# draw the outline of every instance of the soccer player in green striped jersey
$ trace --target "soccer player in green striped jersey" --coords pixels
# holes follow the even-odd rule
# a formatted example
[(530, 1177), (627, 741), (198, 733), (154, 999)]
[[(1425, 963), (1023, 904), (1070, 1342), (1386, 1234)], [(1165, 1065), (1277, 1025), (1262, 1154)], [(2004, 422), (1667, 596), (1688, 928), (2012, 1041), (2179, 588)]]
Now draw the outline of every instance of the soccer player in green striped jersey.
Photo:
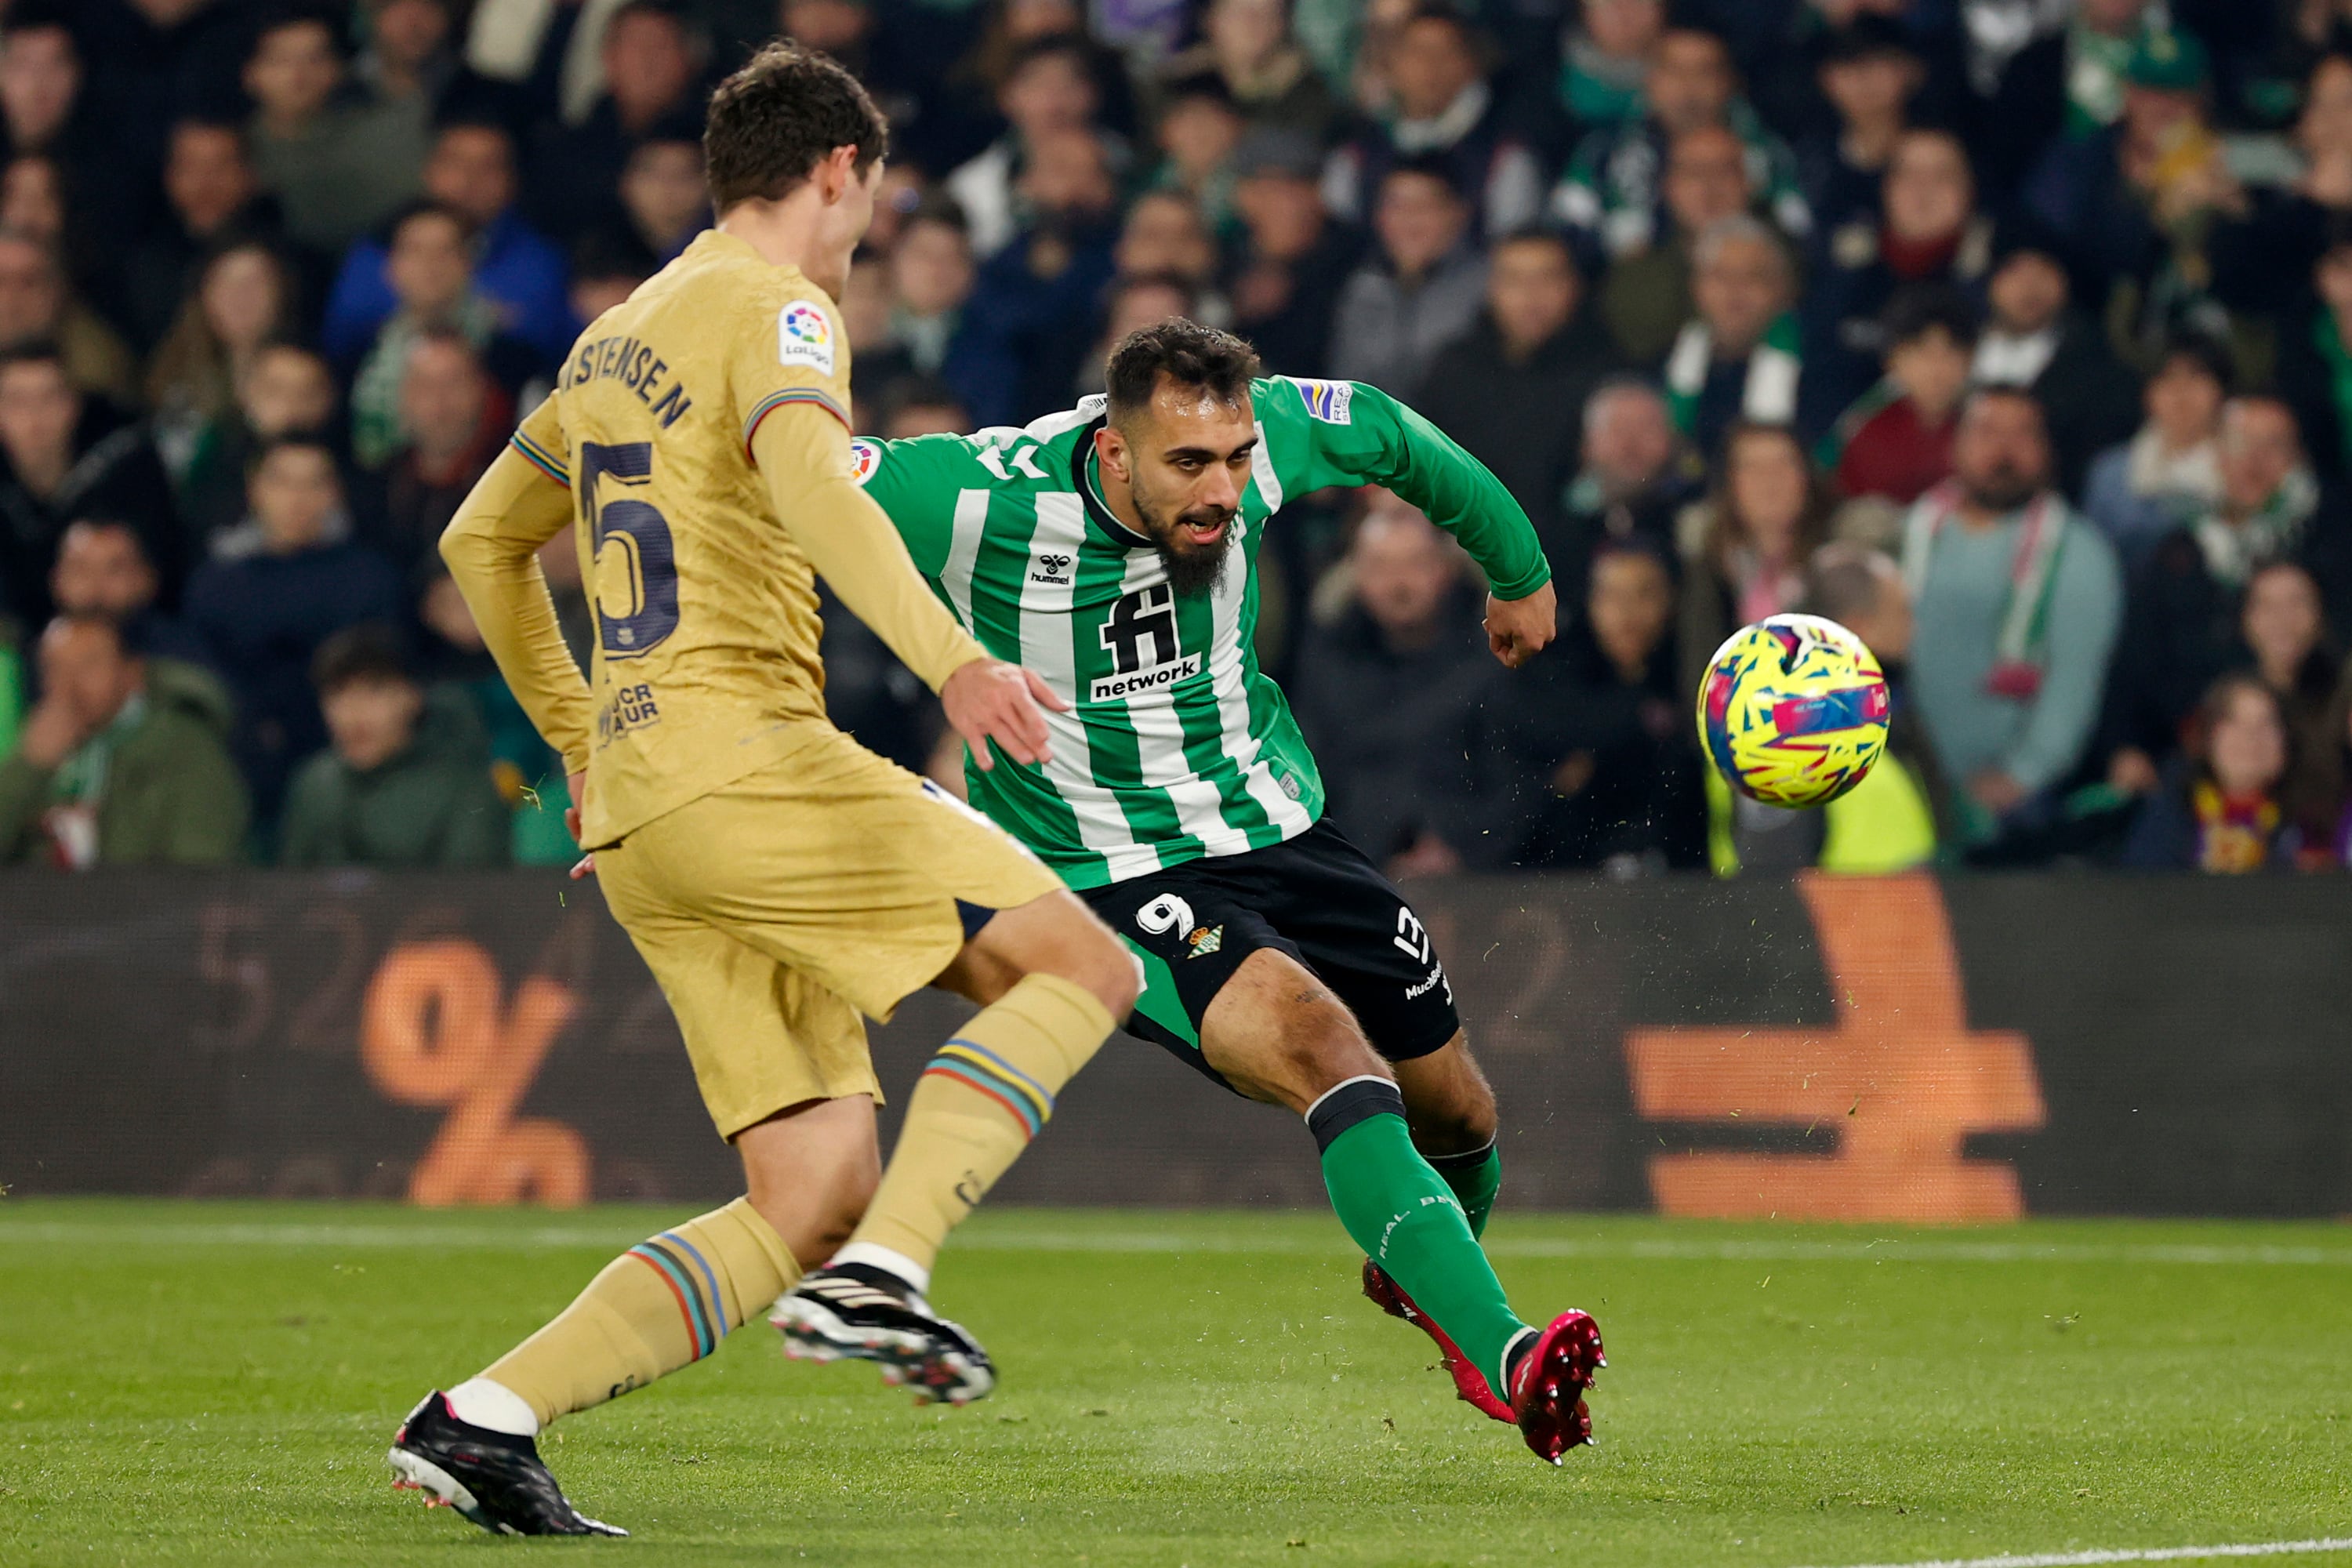
[(1241, 1093), (1301, 1111), (1318, 1142), (1333, 1207), (1367, 1255), (1366, 1294), (1435, 1337), (1463, 1398), (1520, 1428), (1533, 1449), (1551, 1460), (1591, 1434), (1582, 1397), (1601, 1353), (1591, 1318), (1570, 1311), (1538, 1330), (1514, 1313), (1477, 1241), (1499, 1183), (1494, 1100), (1465, 1044), (1444, 969), (1412, 907), (1367, 858), (1321, 818), (1324, 786), (1284, 698), (1255, 660), (1259, 548), (1286, 498), (1333, 486), (1385, 485), (1457, 537), (1486, 574), (1491, 651), (1514, 668), (1546, 646), (1556, 629), (1549, 568), (1527, 515), (1490, 471), (1420, 416), (1373, 387), (1258, 375), (1255, 353), (1234, 336), (1179, 319), (1131, 333), (1110, 356), (1107, 395), (1023, 428), (853, 446), (856, 472), (906, 539), (919, 572), (990, 652), (1036, 671), (1069, 710), (1048, 714), (1053, 757), (1040, 768), (968, 768), (972, 803), (1045, 858), (1143, 957), (1148, 984), (1130, 1026)]

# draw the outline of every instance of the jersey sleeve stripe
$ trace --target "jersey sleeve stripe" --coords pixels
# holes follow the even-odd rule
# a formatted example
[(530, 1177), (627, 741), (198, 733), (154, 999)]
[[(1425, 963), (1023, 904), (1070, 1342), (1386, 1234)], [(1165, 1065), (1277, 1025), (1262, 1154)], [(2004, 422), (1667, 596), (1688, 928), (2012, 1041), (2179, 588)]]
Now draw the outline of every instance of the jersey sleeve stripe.
[(517, 451), (557, 482), (569, 489), (571, 481), (567, 467), (562, 460), (534, 441), (524, 432), (518, 430), (510, 438), (511, 444)]
[(768, 395), (754, 407), (745, 422), (743, 438), (747, 458), (751, 456), (752, 441), (761, 424), (771, 412), (788, 404), (807, 403), (820, 406), (838, 419), (845, 428), (854, 429), (848, 414), (836, 401), (819, 389), (809, 387), (784, 388)]

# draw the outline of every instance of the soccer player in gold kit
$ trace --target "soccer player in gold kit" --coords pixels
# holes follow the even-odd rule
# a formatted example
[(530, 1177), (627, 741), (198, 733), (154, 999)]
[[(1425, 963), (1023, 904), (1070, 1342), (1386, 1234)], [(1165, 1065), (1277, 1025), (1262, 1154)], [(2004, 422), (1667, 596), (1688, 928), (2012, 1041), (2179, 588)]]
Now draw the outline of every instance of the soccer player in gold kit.
[[(688, 1365), (770, 1303), (799, 1354), (872, 1358), (931, 1397), (961, 1403), (992, 1385), (986, 1355), (923, 1299), (940, 1241), (1043, 1126), (1059, 1092), (1132, 1005), (1138, 969), (1118, 941), (1027, 849), (934, 787), (862, 749), (826, 721), (815, 575), (929, 684), (982, 767), (1034, 765), (1069, 719), (1033, 673), (990, 658), (922, 584), (889, 521), (855, 483), (847, 423), (849, 354), (835, 302), (871, 214), (886, 147), (886, 124), (855, 78), (824, 57), (772, 45), (714, 94), (704, 140), (717, 226), (583, 334), (548, 400), (528, 417), (448, 528), (442, 551), (505, 677), (570, 772), (578, 832), (609, 901), (674, 1008), (708, 1108), (743, 1160), (748, 1195), (643, 1242), (610, 1264), (564, 1312), (477, 1377), (425, 1397), (402, 1426), (390, 1455), (396, 1477), (488, 1529), (510, 1533), (619, 1533), (573, 1510), (537, 1455), (538, 1428)], [(880, 1172), (865, 1025), (930, 984), (983, 1005), (920, 1076), (890, 1168)], [(585, 684), (563, 645), (535, 552), (569, 529), (595, 595), (597, 644)]]

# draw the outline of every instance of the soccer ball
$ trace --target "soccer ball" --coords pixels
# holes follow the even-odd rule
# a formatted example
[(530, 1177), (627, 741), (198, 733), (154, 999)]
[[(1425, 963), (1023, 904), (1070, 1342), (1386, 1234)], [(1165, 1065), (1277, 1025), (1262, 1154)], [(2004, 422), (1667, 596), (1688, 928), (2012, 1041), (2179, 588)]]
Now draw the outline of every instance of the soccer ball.
[(1875, 658), (1854, 634), (1836, 623), (1816, 616), (1790, 614), (1773, 616), (1738, 631), (1716, 651), (1698, 695), (1697, 723), (1706, 751), (1731, 784), (1760, 802), (1781, 807), (1817, 806), (1836, 799), (1860, 783), (1885, 749), (1890, 707), (1887, 684)]

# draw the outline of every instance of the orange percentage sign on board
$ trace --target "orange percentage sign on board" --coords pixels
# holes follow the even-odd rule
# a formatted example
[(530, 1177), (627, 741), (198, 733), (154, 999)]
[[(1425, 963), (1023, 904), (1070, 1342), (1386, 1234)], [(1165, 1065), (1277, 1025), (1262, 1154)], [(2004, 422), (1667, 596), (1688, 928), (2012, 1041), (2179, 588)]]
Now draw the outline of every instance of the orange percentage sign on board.
[(550, 1206), (576, 1207), (589, 1196), (590, 1155), (583, 1139), (562, 1121), (513, 1116), (551, 1046), (578, 1008), (570, 988), (541, 975), (523, 980), (510, 1006), (501, 1009), (502, 981), (494, 961), (474, 942), (446, 939), (400, 944), (386, 957), (370, 984), (362, 1006), (362, 1058), (373, 1080), (389, 1098), (404, 1104), (448, 1107), (450, 1112), (411, 1175), (410, 1200), (424, 1206), (514, 1203), (527, 1197)]

